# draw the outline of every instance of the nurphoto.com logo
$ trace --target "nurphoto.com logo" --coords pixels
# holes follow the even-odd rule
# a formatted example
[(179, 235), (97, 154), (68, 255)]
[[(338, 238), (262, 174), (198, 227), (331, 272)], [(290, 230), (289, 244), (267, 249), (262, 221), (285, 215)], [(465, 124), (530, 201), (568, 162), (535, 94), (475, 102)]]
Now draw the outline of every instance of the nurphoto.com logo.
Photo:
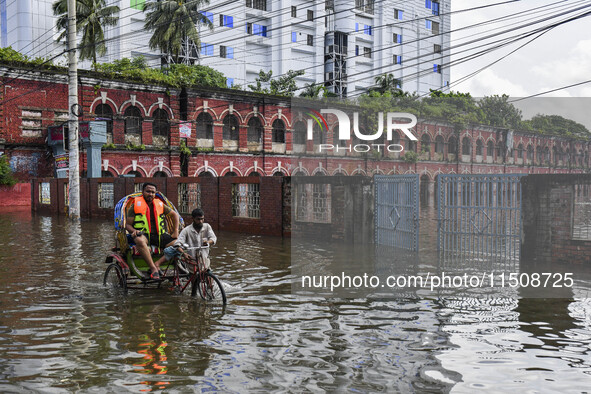
[[(401, 130), (409, 140), (416, 141), (418, 140), (409, 130), (417, 124), (417, 119), (415, 115), (408, 113), (388, 112), (386, 115), (386, 143), (371, 143), (381, 138), (384, 132), (384, 112), (378, 112), (378, 130), (371, 134), (365, 134), (360, 131), (359, 124), (359, 116), (358, 112), (353, 112), (353, 127), (351, 128), (351, 122), (348, 114), (343, 111), (335, 109), (321, 109), (320, 113), (311, 109), (307, 109), (307, 114), (312, 118), (307, 120), (307, 140), (313, 140), (314, 136), (314, 121), (319, 126), (321, 133), (323, 130), (328, 131), (328, 123), (322, 114), (332, 114), (337, 117), (338, 125), (338, 139), (342, 141), (351, 141), (351, 130), (359, 141), (367, 141), (367, 143), (351, 144), (343, 146), (325, 143), (318, 145), (319, 152), (328, 151), (333, 151), (337, 152), (341, 151), (368, 152), (371, 150), (394, 152), (402, 152), (405, 148), (397, 143), (390, 144), (394, 130)], [(408, 120), (402, 123), (401, 120)]]

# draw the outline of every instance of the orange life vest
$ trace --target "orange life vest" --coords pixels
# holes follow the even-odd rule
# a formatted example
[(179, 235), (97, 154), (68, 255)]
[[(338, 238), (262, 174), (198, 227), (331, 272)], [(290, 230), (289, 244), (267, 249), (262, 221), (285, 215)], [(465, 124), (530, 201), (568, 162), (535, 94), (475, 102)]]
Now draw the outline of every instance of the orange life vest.
[(162, 200), (154, 198), (153, 205), (155, 212), (156, 223), (152, 224), (150, 221), (150, 215), (148, 205), (142, 196), (138, 197), (134, 198), (134, 212), (135, 214), (133, 226), (135, 229), (140, 230), (147, 234), (151, 234), (152, 225), (156, 225), (156, 232), (159, 236), (164, 233), (165, 223), (164, 204)]

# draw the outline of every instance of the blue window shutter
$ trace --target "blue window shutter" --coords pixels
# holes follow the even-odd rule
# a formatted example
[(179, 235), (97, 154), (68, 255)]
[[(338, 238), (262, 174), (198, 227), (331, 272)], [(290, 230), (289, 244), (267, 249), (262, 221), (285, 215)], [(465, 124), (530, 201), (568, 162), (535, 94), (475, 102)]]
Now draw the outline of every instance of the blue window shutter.
[(234, 58), (233, 53), (233, 48), (231, 47), (227, 47), (226, 52), (227, 58), (231, 58), (232, 59)]
[(296, 32), (292, 32), (292, 42), (297, 42), (297, 34)]
[(357, 23), (355, 23), (355, 30), (356, 32), (359, 31), (359, 24)]
[(234, 79), (232, 78), (227, 78), (227, 87), (230, 88), (232, 87), (234, 83)]

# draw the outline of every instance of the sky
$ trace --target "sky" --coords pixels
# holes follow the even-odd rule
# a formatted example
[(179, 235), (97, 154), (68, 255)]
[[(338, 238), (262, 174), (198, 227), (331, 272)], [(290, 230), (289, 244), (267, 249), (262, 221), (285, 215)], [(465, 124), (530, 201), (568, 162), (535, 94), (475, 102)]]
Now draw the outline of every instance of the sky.
[[(591, 15), (557, 27), (469, 79), (456, 85), (455, 81), (501, 58), (531, 38), (527, 38), (478, 58), (452, 66), (451, 73), (452, 91), (468, 92), (474, 97), (507, 94), (513, 98), (523, 97), (559, 88), (591, 79)], [(473, 47), (507, 36), (498, 34), (502, 30), (524, 24), (527, 26), (515, 32), (526, 32), (586, 11), (591, 11), (591, 0), (524, 0), (462, 13), (455, 11), (502, 2), (501, 0), (490, 1), (476, 0), (451, 0), (452, 16), (452, 46), (479, 37), (478, 43), (469, 45)], [(521, 109), (526, 119), (538, 113), (555, 113), (565, 116), (565, 110), (571, 119), (581, 122), (591, 129), (591, 106), (591, 100), (563, 99), (559, 98), (591, 97), (591, 83), (542, 95), (542, 99), (529, 99), (513, 102)], [(455, 32), (459, 28), (543, 6), (548, 7), (522, 14), (519, 18)], [(576, 12), (537, 24), (532, 21), (553, 16), (570, 9), (584, 6), (588, 7)], [(496, 34), (494, 38), (486, 40), (479, 38), (490, 33)], [(466, 54), (452, 55), (452, 62)]]

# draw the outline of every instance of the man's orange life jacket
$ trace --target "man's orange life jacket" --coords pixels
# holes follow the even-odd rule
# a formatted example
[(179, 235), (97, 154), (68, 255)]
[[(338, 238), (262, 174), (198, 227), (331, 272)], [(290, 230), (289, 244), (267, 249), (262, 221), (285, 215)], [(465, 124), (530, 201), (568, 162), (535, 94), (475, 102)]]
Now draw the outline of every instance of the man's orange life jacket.
[(162, 200), (154, 198), (153, 203), (153, 207), (155, 210), (156, 223), (150, 223), (150, 217), (148, 205), (142, 196), (134, 198), (133, 202), (135, 215), (134, 220), (133, 227), (137, 230), (143, 231), (147, 235), (151, 233), (152, 225), (156, 225), (156, 232), (159, 236), (164, 233), (165, 223), (164, 204)]

